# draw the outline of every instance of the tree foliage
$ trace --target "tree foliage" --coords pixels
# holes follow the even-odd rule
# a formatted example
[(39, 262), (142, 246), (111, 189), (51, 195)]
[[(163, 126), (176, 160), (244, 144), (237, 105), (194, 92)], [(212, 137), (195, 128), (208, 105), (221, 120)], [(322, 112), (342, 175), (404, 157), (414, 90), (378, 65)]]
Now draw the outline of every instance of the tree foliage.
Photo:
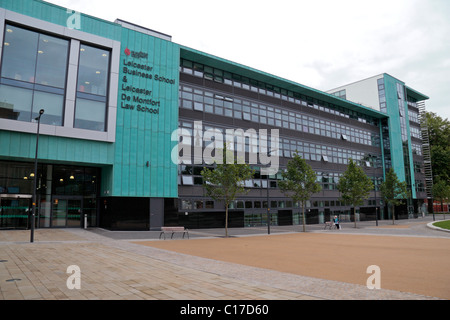
[(339, 180), (337, 185), (337, 189), (341, 192), (341, 201), (342, 201), (353, 206), (354, 223), (356, 229), (356, 206), (361, 206), (364, 202), (369, 196), (374, 187), (372, 180), (367, 176), (363, 169), (359, 166), (351, 159), (350, 160), (347, 169)]
[(303, 232), (305, 232), (305, 205), (307, 200), (309, 200), (312, 194), (317, 193), (321, 191), (321, 186), (317, 182), (317, 176), (313, 169), (296, 153), (294, 153), (294, 157), (288, 161), (286, 171), (282, 172), (283, 181), (282, 179), (278, 184), (281, 191), (292, 199), (294, 203), (296, 202), (300, 203), (302, 210)]
[(393, 168), (391, 168), (387, 171), (385, 181), (380, 185), (380, 189), (383, 199), (384, 203), (388, 205), (388, 207), (392, 208), (392, 213), (393, 225), (395, 222), (395, 206), (401, 204), (403, 199), (406, 199), (408, 196), (407, 186), (406, 182), (400, 182)]
[(450, 199), (450, 187), (446, 181), (442, 179), (438, 178), (437, 178), (433, 185), (433, 189), (432, 190), (434, 199), (440, 201), (441, 205), (441, 209), (442, 213), (444, 211), (443, 206), (444, 201), (448, 199)]
[(450, 122), (448, 119), (444, 119), (436, 114), (431, 112), (427, 112), (426, 117), (429, 133), (433, 175), (436, 180), (439, 179), (446, 181), (447, 184), (450, 184)]
[(227, 163), (226, 158), (227, 160), (226, 154), (230, 152), (224, 144), (223, 160), (221, 164), (215, 163), (213, 169), (204, 168), (201, 172), (203, 179), (203, 185), (206, 191), (206, 195), (218, 201), (223, 201), (225, 206), (225, 236), (228, 237), (228, 211), (230, 203), (235, 199), (238, 194), (244, 194), (249, 191), (245, 189), (244, 184), (245, 180), (251, 179), (254, 174), (254, 170), (247, 164), (238, 164), (236, 158), (233, 163)]

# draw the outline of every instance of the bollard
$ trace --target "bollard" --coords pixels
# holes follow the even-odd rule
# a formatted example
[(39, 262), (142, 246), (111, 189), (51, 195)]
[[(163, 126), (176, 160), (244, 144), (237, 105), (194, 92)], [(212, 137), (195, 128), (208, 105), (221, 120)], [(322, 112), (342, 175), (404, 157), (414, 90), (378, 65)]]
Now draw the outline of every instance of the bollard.
[(84, 214), (84, 229), (87, 229), (87, 214)]

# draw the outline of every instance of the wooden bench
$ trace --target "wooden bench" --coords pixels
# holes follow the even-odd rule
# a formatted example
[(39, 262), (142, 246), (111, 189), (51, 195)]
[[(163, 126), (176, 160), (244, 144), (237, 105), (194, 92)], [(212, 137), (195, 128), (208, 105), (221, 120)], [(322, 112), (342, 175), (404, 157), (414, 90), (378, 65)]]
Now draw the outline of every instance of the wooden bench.
[(334, 223), (330, 221), (326, 221), (325, 224), (324, 229), (328, 229), (330, 230), (337, 227), (335, 225)]
[(165, 234), (167, 233), (171, 233), (171, 239), (172, 239), (174, 234), (177, 233), (183, 233), (182, 237), (183, 239), (186, 233), (189, 240), (189, 235), (188, 231), (189, 230), (184, 227), (161, 227), (161, 232), (159, 238), (160, 240), (163, 235), (165, 241)]

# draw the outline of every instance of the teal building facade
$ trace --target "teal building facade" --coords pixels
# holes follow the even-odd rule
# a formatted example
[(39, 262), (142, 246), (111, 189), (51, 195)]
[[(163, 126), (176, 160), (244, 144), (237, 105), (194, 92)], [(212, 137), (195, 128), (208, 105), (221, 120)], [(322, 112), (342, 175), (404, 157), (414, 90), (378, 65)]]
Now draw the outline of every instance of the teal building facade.
[[(130, 218), (141, 225), (143, 220), (147, 220), (143, 228), (149, 228), (150, 205), (160, 213), (164, 206), (164, 198), (177, 198), (177, 166), (171, 160), (171, 133), (178, 128), (178, 82), (179, 46), (170, 41), (170, 37), (143, 29), (136, 31), (136, 27), (123, 21), (112, 23), (41, 1), (1, 1), (2, 65), (2, 115), (0, 121), (0, 152), (3, 182), (2, 207), (13, 208), (19, 201), (18, 210), (9, 209), (5, 216), (22, 216), (2, 219), (4, 226), (26, 226), (31, 183), (26, 184), (35, 177), (30, 160), (34, 160), (37, 124), (34, 119), (40, 107), (45, 110), (40, 124), (38, 186), (40, 200), (38, 226), (80, 226), (83, 222), (79, 214), (89, 214), (89, 224), (128, 228), (119, 207), (130, 208), (129, 201), (148, 210), (139, 209), (137, 216)], [(64, 74), (60, 84), (49, 84), (48, 78), (54, 77), (56, 72)], [(161, 224), (162, 214), (153, 218), (157, 224)], [(104, 212), (105, 219), (100, 221), (100, 212)], [(23, 50), (29, 50), (32, 54), (22, 54)], [(15, 187), (23, 184), (27, 187)]]
[[(0, 228), (29, 228), (33, 182), (37, 179), (37, 206), (36, 227), (42, 228), (91, 226), (119, 230), (157, 230), (164, 225), (183, 225), (193, 227), (221, 226), (223, 221), (221, 204), (205, 197), (198, 166), (178, 161), (178, 128), (190, 133), (199, 122), (206, 128), (278, 129), (280, 133), (280, 171), (296, 149), (315, 169), (324, 191), (309, 202), (310, 223), (321, 223), (337, 213), (345, 220), (350, 209), (340, 202), (336, 184), (351, 157), (367, 169), (376, 186), (369, 202), (359, 210), (359, 218), (387, 217), (376, 189), (383, 179), (386, 168), (392, 165), (400, 178), (408, 183), (412, 192), (407, 208), (407, 215), (416, 215), (426, 199), (421, 170), (421, 140), (414, 134), (418, 127), (416, 102), (429, 99), (388, 74), (383, 75), (377, 86), (380, 99), (384, 98), (389, 108), (367, 106), (219, 58), (172, 42), (171, 36), (121, 20), (110, 22), (42, 1), (32, 0), (0, 0), (0, 184)], [(296, 224), (299, 220), (297, 207), (276, 189), (280, 174), (264, 176), (257, 165), (257, 176), (248, 185), (250, 191), (247, 196), (236, 200), (231, 207), (233, 224), (241, 227), (267, 224), (267, 207), (273, 211), (272, 224)], [(39, 126), (38, 170), (34, 173), (34, 165), (38, 125), (36, 119), (40, 109), (44, 109)], [(266, 201), (266, 190), (272, 200)]]

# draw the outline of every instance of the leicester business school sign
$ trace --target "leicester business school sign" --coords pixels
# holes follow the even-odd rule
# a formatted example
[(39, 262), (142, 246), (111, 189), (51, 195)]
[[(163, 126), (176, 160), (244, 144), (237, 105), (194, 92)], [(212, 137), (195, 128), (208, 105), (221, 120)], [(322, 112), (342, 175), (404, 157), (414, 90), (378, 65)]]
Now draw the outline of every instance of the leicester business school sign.
[(123, 73), (120, 98), (121, 102), (121, 108), (131, 110), (154, 114), (158, 115), (161, 107), (161, 101), (153, 96), (153, 91), (148, 89), (147, 86), (143, 87), (137, 87), (132, 84), (134, 83), (138, 83), (139, 78), (158, 82), (170, 85), (175, 85), (175, 79), (168, 78), (154, 73), (153, 67), (149, 65), (146, 61), (148, 58), (148, 53), (142, 52), (143, 51), (137, 52), (127, 48), (123, 51), (126, 57), (122, 60), (122, 73)]

